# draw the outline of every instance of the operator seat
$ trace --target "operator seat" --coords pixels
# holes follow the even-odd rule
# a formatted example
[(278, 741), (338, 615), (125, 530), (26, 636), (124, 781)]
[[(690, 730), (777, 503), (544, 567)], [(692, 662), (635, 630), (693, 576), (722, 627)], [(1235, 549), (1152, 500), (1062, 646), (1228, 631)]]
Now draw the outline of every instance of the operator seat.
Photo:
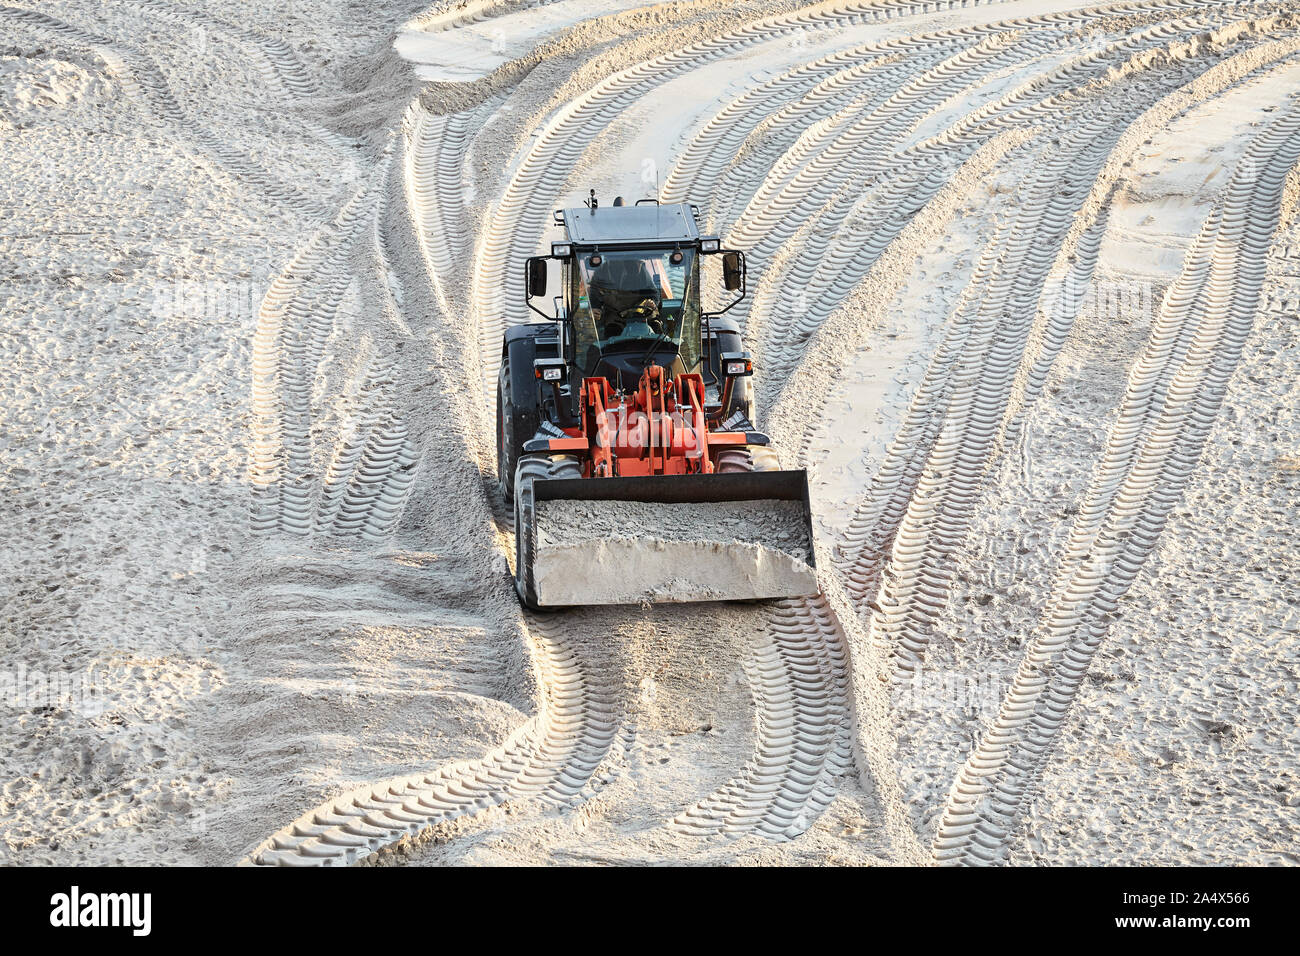
[(607, 258), (596, 270), (589, 283), (589, 300), (592, 308), (600, 310), (602, 322), (620, 321), (622, 312), (635, 306), (645, 299), (652, 299), (657, 306), (662, 301), (662, 291), (655, 282), (644, 261)]

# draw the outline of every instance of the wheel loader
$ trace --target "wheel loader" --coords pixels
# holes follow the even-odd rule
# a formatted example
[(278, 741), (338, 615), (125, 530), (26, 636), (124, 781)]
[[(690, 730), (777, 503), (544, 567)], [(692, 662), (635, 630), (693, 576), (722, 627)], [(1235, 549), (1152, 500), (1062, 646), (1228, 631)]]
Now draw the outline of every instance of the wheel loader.
[[(803, 470), (778, 470), (768, 437), (753, 426), (752, 358), (743, 348), (738, 325), (725, 314), (746, 295), (745, 255), (700, 232), (696, 206), (645, 200), (601, 206), (593, 192), (582, 207), (555, 210), (554, 222), (564, 233), (546, 255), (526, 259), (523, 280), (527, 306), (544, 320), (512, 326), (504, 333), (497, 393), (498, 484), (516, 519), (515, 587), (523, 604), (532, 609), (598, 604), (764, 599), (817, 593), (807, 479)], [(723, 307), (706, 311), (701, 285), (704, 272), (720, 273), (720, 288), (707, 290)], [(705, 270), (706, 259), (722, 267)]]

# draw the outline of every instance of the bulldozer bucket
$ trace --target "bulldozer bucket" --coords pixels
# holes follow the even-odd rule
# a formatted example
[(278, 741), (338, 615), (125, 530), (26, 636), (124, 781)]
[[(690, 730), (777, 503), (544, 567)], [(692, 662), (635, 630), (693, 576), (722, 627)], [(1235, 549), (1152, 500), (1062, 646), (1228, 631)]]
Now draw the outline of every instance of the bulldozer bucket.
[(610, 604), (742, 600), (812, 595), (818, 593), (807, 479), (803, 469), (672, 476), (537, 479), (533, 487), (534, 539), (532, 573), (537, 607)]

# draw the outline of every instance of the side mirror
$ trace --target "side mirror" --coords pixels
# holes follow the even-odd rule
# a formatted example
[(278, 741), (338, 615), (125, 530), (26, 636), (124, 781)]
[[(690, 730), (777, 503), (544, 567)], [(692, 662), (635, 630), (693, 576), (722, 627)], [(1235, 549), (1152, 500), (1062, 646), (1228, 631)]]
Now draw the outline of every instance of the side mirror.
[(723, 254), (723, 271), (724, 287), (729, 291), (741, 290), (743, 278), (743, 271), (740, 253), (735, 251)]
[(529, 298), (546, 295), (548, 276), (548, 266), (546, 258), (534, 257), (527, 260), (526, 284), (526, 291)]

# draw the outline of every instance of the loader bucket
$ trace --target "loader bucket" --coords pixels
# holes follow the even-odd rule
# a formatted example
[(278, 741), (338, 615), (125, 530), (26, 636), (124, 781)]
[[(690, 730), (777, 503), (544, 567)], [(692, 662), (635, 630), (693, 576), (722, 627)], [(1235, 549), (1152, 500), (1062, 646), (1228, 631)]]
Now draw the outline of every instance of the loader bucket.
[(818, 593), (806, 472), (798, 470), (672, 476), (538, 479), (534, 484), (534, 541), (532, 575), (538, 606), (741, 600), (814, 595)]

